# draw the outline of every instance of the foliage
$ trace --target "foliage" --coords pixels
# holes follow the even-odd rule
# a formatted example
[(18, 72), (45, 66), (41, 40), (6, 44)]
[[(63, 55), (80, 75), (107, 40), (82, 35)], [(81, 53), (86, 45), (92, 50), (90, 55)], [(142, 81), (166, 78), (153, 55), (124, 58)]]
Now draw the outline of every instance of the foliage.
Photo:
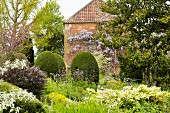
[(156, 86), (150, 87), (145, 86), (147, 85), (140, 85), (140, 86), (136, 88), (131, 86), (127, 86), (125, 87), (121, 90), (114, 90), (108, 89), (102, 90), (98, 90), (98, 92), (93, 91), (95, 90), (87, 89), (92, 96), (88, 99), (96, 100), (99, 103), (101, 103), (105, 105), (110, 109), (117, 110), (118, 113), (118, 111), (127, 112), (149, 112), (155, 112), (155, 113), (159, 111), (163, 112), (167, 112), (170, 110), (169, 108), (170, 104), (168, 100), (169, 98), (170, 100), (170, 93), (165, 91), (161, 91), (159, 87), (154, 87)]
[(52, 102), (56, 103), (60, 102), (67, 103), (68, 102), (68, 98), (61, 94), (58, 94), (57, 92), (53, 92), (49, 94), (48, 97), (51, 101), (52, 99)]
[[(108, 68), (113, 62), (112, 62), (108, 63), (109, 59), (110, 61), (115, 55), (115, 50), (111, 48), (107, 47), (104, 46), (104, 43), (99, 40), (94, 38), (95, 33), (94, 35), (93, 33), (86, 30), (81, 30), (78, 34), (74, 36), (70, 36), (68, 39), (68, 40), (70, 47), (71, 48), (67, 48), (65, 49), (69, 49), (70, 53), (70, 55), (74, 55), (73, 56), (80, 52), (84, 52), (84, 51), (92, 53), (95, 57), (96, 58), (98, 63), (99, 63), (99, 67), (101, 72), (103, 71), (105, 72), (107, 71), (103, 69), (106, 68), (104, 69)], [(107, 70), (108, 73), (113, 71), (114, 70), (108, 69)], [(106, 65), (104, 65), (107, 61), (108, 64)], [(100, 57), (103, 60), (101, 61), (100, 62)], [(102, 64), (103, 62), (104, 64)], [(106, 58), (103, 58), (104, 57)]]
[[(57, 92), (58, 88), (57, 86), (58, 86), (56, 82), (50, 78), (47, 78), (47, 82), (45, 84), (45, 89), (43, 93), (43, 95), (48, 95), (48, 94), (53, 92)], [(64, 88), (63, 87), (63, 89), (64, 89)], [(60, 92), (59, 91), (59, 93), (60, 93)]]
[(58, 61), (54, 54), (49, 51), (45, 51), (40, 54), (39, 55), (36, 60), (35, 65), (35, 66), (39, 67), (42, 71), (49, 73), (47, 74), (54, 73), (55, 73), (55, 75), (58, 70)]
[(21, 88), (26, 89), (27, 89), (28, 92), (31, 92), (39, 98), (43, 89), (44, 89), (45, 82), (46, 76), (41, 70), (35, 67), (30, 67), (32, 68), (27, 67), (23, 67), (23, 68), (16, 67), (16, 68), (9, 69), (6, 71), (1, 75), (0, 74), (0, 79), (4, 79), (3, 80), (13, 84)]
[(0, 40), (1, 48), (2, 52), (6, 53), (11, 52), (18, 50), (19, 47), (20, 49), (20, 44), (24, 38), (25, 39), (28, 38), (30, 35), (30, 31), (34, 26), (34, 24), (38, 18), (34, 18), (37, 13), (37, 9), (39, 6), (39, 4), (40, 0), (32, 0), (29, 2), (22, 0), (23, 1), (7, 0), (1, 0), (0, 2), (1, 6), (0, 17)]
[(79, 101), (85, 100), (84, 99), (84, 97), (88, 95), (87, 94), (86, 90), (81, 87), (77, 85), (73, 85), (72, 82), (72, 80), (62, 81), (54, 82), (52, 79), (48, 78), (45, 87), (44, 95), (47, 95), (53, 92), (58, 92), (56, 93), (61, 94), (72, 100)]
[(103, 76), (101, 79), (100, 77), (98, 89), (106, 89), (104, 88), (115, 90), (119, 90), (123, 89), (123, 88), (126, 84), (120, 80), (118, 78), (118, 80), (115, 78), (111, 76)]
[(71, 76), (72, 76), (74, 80), (82, 80), (92, 82), (98, 83), (99, 81), (99, 70), (98, 65), (95, 58), (94, 57), (91, 53), (85, 52), (80, 52), (82, 53), (77, 54), (74, 58), (71, 64)]
[(2, 86), (7, 87), (6, 91), (5, 89), (1, 89), (2, 88), (4, 87), (0, 87), (0, 94), (1, 94), (0, 99), (0, 107), (3, 112), (3, 113), (7, 113), (12, 112), (12, 113), (21, 112), (23, 113), (28, 112), (30, 113), (39, 112), (45, 113), (43, 106), (43, 104), (37, 99), (36, 98), (32, 93), (29, 93), (25, 90), (20, 89), (17, 87), (13, 85), (6, 82), (0, 81), (0, 86)]
[(0, 92), (9, 93), (10, 91), (14, 91), (20, 89), (18, 87), (9, 83), (2, 80), (0, 80)]
[[(33, 42), (37, 42), (38, 50), (42, 51), (45, 50), (49, 50), (54, 51), (62, 55), (63, 55), (63, 45), (64, 41), (63, 28), (63, 17), (59, 11), (59, 5), (58, 5), (56, 0), (50, 0), (50, 2), (46, 2), (45, 6), (43, 5), (44, 1), (40, 0), (32, 0), (28, 2), (23, 0), (18, 1), (12, 0), (1, 0), (0, 2), (1, 6), (0, 11), (0, 51), (4, 53), (20, 51), (20, 49), (24, 50), (24, 55), (25, 53), (28, 58), (28, 60), (32, 63), (33, 63), (32, 58), (33, 52), (33, 48), (28, 46), (27, 44), (23, 44), (23, 41), (28, 40), (33, 38), (35, 39), (39, 39), (38, 41), (36, 40)], [(26, 53), (25, 49), (30, 49)], [(43, 38), (41, 37), (43, 34)]]
[(27, 67), (27, 61), (25, 60), (21, 60), (21, 61), (17, 59), (13, 62), (12, 62), (8, 60), (3, 64), (2, 65), (1, 67), (0, 65), (0, 69), (1, 73), (0, 74), (2, 74), (6, 71), (8, 71), (8, 69), (18, 68), (22, 68)]
[[(105, 44), (103, 43), (99, 40), (97, 40), (92, 36), (95, 35), (91, 32), (86, 31), (88, 30), (82, 30), (77, 34), (79, 35), (71, 36), (69, 37), (68, 40), (69, 43), (74, 45), (74, 44), (76, 45), (72, 48), (71, 48), (72, 50), (71, 51), (72, 53), (86, 51), (93, 52), (97, 50), (108, 55), (114, 55), (114, 51), (110, 48), (106, 47), (106, 49), (103, 45)], [(80, 43), (80, 42), (84, 44), (83, 47), (84, 45), (83, 49), (81, 46), (82, 46)], [(76, 43), (77, 42), (79, 43)], [(95, 45), (97, 46), (94, 46)]]
[(52, 104), (52, 109), (51, 109), (47, 112), (54, 113), (107, 113), (108, 111), (106, 107), (100, 104), (93, 101), (84, 101), (86, 102), (71, 103), (66, 104), (58, 102), (59, 103)]
[[(48, 82), (47, 82), (45, 91), (45, 95), (49, 95), (50, 93), (55, 97), (57, 98), (55, 102), (47, 102), (49, 101), (44, 102), (44, 105), (46, 105), (47, 111), (50, 113), (54, 113), (59, 112), (63, 113), (67, 112), (72, 113), (77, 112), (84, 113), (95, 113), (93, 112), (100, 113), (104, 113), (108, 112), (113, 113), (121, 113), (119, 112), (126, 113), (143, 113), (150, 112), (154, 113), (161, 112), (169, 112), (170, 102), (170, 93), (169, 93), (165, 91), (161, 91), (159, 87), (148, 87), (144, 85), (139, 85), (141, 86), (135, 87), (130, 86), (122, 87), (126, 85), (120, 81), (116, 81), (116, 79), (111, 77), (104, 76), (104, 78), (100, 80), (99, 87), (99, 88), (96, 93), (95, 89), (87, 88), (90, 86), (84, 87), (82, 88), (83, 81), (78, 81), (77, 85), (76, 82), (70, 80), (64, 81), (54, 82), (52, 79), (48, 78)], [(63, 102), (57, 100), (61, 97), (61, 101), (64, 97), (65, 96), (70, 99), (71, 99), (71, 101)], [(108, 88), (114, 88), (112, 89), (106, 89)], [(110, 85), (110, 80), (111, 82), (112, 85)], [(58, 96), (57, 97), (58, 94), (62, 94)], [(106, 83), (102, 83), (106, 81)]]
[(108, 75), (106, 74), (111, 74), (112, 70), (112, 63), (111, 65), (112, 58), (111, 57), (107, 58), (105, 54), (104, 56), (104, 53), (95, 51), (94, 53), (93, 51), (93, 54), (98, 64), (99, 68), (99, 73), (101, 74)]
[(58, 74), (61, 76), (65, 76), (66, 72), (66, 66), (64, 61), (62, 57), (59, 55), (55, 53), (54, 54), (57, 59), (58, 68), (57, 73)]
[(0, 60), (0, 64), (1, 62), (0, 66), (2, 66), (7, 60), (11, 62), (13, 62), (18, 59), (19, 60), (21, 60), (19, 61), (25, 60), (26, 62), (27, 58), (23, 53), (11, 52), (10, 53), (4, 54), (1, 55)]
[(33, 31), (36, 34), (34, 34), (37, 50), (38, 48), (38, 53), (41, 53), (43, 51), (52, 51), (54, 53), (61, 54), (59, 55), (63, 56), (64, 50), (64, 37), (63, 28), (64, 30), (63, 21), (63, 17), (60, 12), (59, 9), (59, 5), (58, 5), (56, 0), (51, 0), (48, 2), (46, 2), (45, 6), (41, 8), (37, 15), (37, 18), (41, 18), (39, 19), (41, 20), (36, 22), (36, 26)]
[[(124, 53), (119, 59), (120, 63), (120, 67), (125, 76), (127, 75), (127, 77), (132, 74), (138, 79), (143, 78), (143, 75), (146, 84), (158, 85), (158, 78), (165, 77), (169, 78), (169, 73), (168, 64), (164, 62), (168, 59), (167, 54), (170, 49), (169, 42), (170, 44), (170, 20), (169, 16), (170, 12), (170, 7), (166, 0), (147, 0), (149, 1), (141, 0), (123, 0), (119, 1), (115, 0), (107, 0), (106, 4), (102, 8), (103, 11), (112, 15), (116, 15), (115, 18), (107, 22), (104, 22), (103, 25), (99, 26), (99, 31), (95, 38), (99, 39), (108, 47), (116, 49), (121, 47), (125, 48)], [(160, 74), (161, 72), (166, 74)], [(162, 68), (165, 67), (165, 71), (164, 68)]]
[(30, 66), (33, 66), (34, 62), (34, 56), (33, 43), (31, 38), (26, 38), (28, 39), (25, 39), (21, 42), (22, 48), (19, 49), (20, 52), (24, 54), (30, 63)]
[(15, 61), (17, 59), (21, 61), (22, 60), (27, 60), (27, 57), (22, 53), (15, 53), (13, 54)]

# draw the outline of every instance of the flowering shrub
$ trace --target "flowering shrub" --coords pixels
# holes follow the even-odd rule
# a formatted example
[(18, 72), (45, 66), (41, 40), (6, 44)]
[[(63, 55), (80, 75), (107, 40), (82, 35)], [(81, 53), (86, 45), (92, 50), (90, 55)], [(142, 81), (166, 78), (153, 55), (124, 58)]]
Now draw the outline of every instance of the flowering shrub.
[(99, 68), (100, 75), (101, 74), (108, 74), (112, 72), (112, 66), (111, 61), (112, 63), (112, 59), (110, 56), (109, 58), (105, 57), (105, 56), (102, 52), (96, 51), (94, 52), (93, 53), (93, 54), (98, 64)]
[(8, 60), (4, 63), (2, 67), (0, 65), (0, 71), (1, 73), (0, 74), (2, 74), (9, 69), (14, 69), (12, 68), (18, 67), (22, 68), (27, 67), (27, 60), (19, 60), (17, 59), (13, 62), (12, 62)]
[(26, 89), (27, 89), (28, 92), (31, 92), (38, 97), (41, 95), (41, 92), (44, 88), (46, 76), (47, 75), (38, 68), (34, 67), (29, 68), (31, 67), (27, 67), (21, 68), (17, 67), (17, 68), (8, 69), (8, 70), (1, 75), (0, 74), (0, 79), (4, 79), (3, 80), (13, 84), (21, 88)]
[(4, 64), (7, 60), (11, 62), (15, 62), (16, 59), (21, 60), (19, 61), (26, 60), (27, 62), (27, 57), (22, 53), (16, 53), (14, 52), (10, 53), (12, 52), (9, 53), (0, 55), (0, 65), (1, 67), (3, 63)]
[[(95, 35), (91, 32), (86, 31), (88, 30), (81, 30), (78, 35), (72, 36), (69, 37), (68, 40), (69, 43), (72, 44), (76, 42), (80, 42), (78, 43), (74, 46), (75, 47), (70, 49), (72, 49), (71, 51), (72, 53), (76, 52), (80, 52), (85, 51), (85, 50), (90, 52), (93, 51), (97, 50), (101, 51), (106, 54), (108, 54), (112, 56), (115, 54), (114, 51), (115, 50), (108, 47), (105, 48), (103, 45), (105, 44), (99, 40), (96, 39), (92, 36)], [(107, 40), (110, 41), (112, 40), (111, 37), (108, 36)], [(82, 48), (80, 43), (83, 43), (85, 47), (83, 48)], [(95, 45), (97, 46), (94, 46)]]
[[(45, 112), (42, 104), (32, 93), (29, 93), (25, 90), (19, 89), (21, 88), (16, 88), (16, 86), (11, 86), (11, 91), (7, 93), (4, 90), (3, 93), (0, 89), (0, 111), (3, 111), (3, 113), (22, 113), (20, 112), (24, 113), (27, 112), (31, 113), (40, 112), (42, 113)], [(4, 81), (0, 81), (0, 85), (5, 84), (8, 85), (12, 85), (10, 84), (5, 82), (5, 83), (2, 82)]]
[[(74, 36), (71, 36), (68, 38), (68, 42), (70, 46), (71, 47), (67, 48), (70, 52), (70, 56), (74, 56), (78, 53), (86, 51), (92, 53), (97, 51), (98, 52), (104, 55), (105, 55), (106, 59), (108, 60), (113, 59), (115, 59), (115, 60), (111, 62), (109, 62), (113, 65), (117, 64), (118, 63), (119, 63), (116, 57), (116, 60), (115, 57), (116, 53), (114, 52), (116, 51), (112, 46), (108, 47), (105, 47), (103, 42), (102, 42), (99, 40), (95, 39), (94, 35), (93, 33), (86, 30), (81, 30), (78, 34)], [(107, 34), (106, 33), (107, 37), (106, 40), (108, 40), (108, 42), (112, 41), (112, 38)], [(101, 67), (106, 69), (107, 68), (109, 67), (108, 62), (107, 65), (100, 65)], [(107, 69), (108, 72), (113, 72), (113, 70)], [(119, 49), (123, 50), (123, 46), (122, 48)], [(101, 70), (104, 71), (106, 70)], [(100, 62), (99, 64), (101, 64)]]
[(105, 88), (115, 90), (121, 90), (125, 85), (126, 87), (126, 83), (121, 81), (122, 80), (120, 80), (116, 78), (114, 78), (110, 76), (104, 76), (106, 75), (100, 77), (100, 81), (98, 87), (98, 89), (104, 89)]
[[(133, 88), (132, 86), (128, 86), (124, 87), (121, 91), (108, 89), (102, 90), (98, 90), (96, 93), (95, 91), (91, 89), (87, 89), (92, 96), (87, 99), (90, 99), (95, 100), (98, 102), (103, 104), (107, 106), (111, 109), (116, 109), (118, 108), (122, 110), (122, 111), (126, 109), (134, 112), (137, 111), (139, 112), (143, 110), (143, 111), (148, 112), (153, 112), (152, 110), (158, 111), (162, 111), (164, 112), (170, 108), (167, 107), (170, 107), (170, 102), (169, 104), (168, 99), (170, 99), (170, 93), (169, 93), (165, 91), (161, 91), (159, 87), (148, 87), (145, 85), (141, 85), (137, 88)], [(145, 106), (148, 105), (150, 106)]]

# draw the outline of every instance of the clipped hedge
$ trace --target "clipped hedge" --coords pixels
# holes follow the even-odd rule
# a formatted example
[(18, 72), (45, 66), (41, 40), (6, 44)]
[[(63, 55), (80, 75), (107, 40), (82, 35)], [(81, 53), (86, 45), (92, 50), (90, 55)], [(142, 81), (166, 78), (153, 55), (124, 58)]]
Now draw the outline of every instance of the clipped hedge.
[(60, 74), (61, 75), (66, 73), (66, 66), (64, 61), (62, 57), (59, 55), (55, 53), (54, 54), (57, 59), (58, 68), (57, 73), (58, 74)]
[(45, 51), (41, 53), (37, 58), (35, 64), (35, 66), (39, 67), (42, 71), (49, 73), (48, 74), (52, 73), (56, 74), (56, 73), (58, 70), (58, 61), (56, 57), (52, 52), (48, 51)]
[(82, 52), (78, 54), (74, 57), (74, 58), (71, 64), (71, 76), (72, 76), (74, 80), (80, 80), (92, 82), (98, 83), (99, 81), (99, 68), (96, 60), (92, 54), (88, 52)]

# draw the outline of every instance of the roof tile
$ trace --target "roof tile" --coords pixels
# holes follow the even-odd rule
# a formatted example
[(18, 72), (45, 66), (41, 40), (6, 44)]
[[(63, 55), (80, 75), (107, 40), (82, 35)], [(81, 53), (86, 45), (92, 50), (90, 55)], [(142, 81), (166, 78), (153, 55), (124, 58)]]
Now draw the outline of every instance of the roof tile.
[(81, 9), (68, 19), (64, 22), (67, 23), (83, 23), (96, 22), (107, 21), (115, 17), (109, 14), (103, 13), (100, 8), (100, 5), (105, 2), (101, 1), (103, 0), (93, 0)]

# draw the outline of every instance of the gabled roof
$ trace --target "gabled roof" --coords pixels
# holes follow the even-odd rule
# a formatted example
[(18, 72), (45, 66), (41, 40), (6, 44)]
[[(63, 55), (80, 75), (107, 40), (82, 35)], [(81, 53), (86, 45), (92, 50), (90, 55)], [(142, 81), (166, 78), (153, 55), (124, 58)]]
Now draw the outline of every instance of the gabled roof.
[(103, 21), (104, 17), (106, 22), (108, 20), (114, 17), (110, 15), (102, 12), (100, 8), (100, 4), (101, 6), (103, 2), (104, 3), (102, 0), (93, 0), (81, 9), (68, 19), (64, 22), (67, 23), (94, 23)]

